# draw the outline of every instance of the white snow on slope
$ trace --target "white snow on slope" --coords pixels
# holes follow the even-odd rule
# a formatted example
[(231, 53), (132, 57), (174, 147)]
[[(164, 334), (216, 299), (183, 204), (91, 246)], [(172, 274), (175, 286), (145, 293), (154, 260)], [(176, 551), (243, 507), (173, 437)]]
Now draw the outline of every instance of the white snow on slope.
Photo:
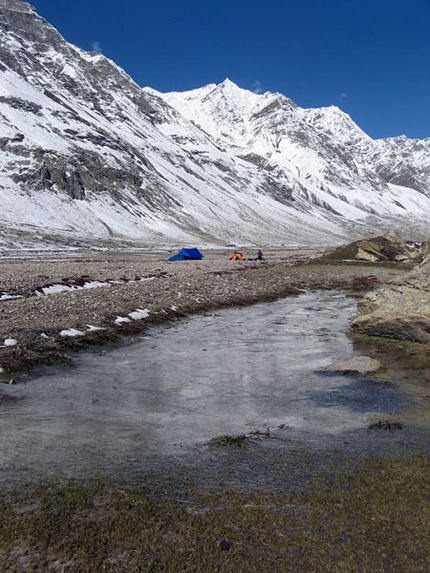
[[(252, 244), (335, 244), (363, 234), (381, 232), (391, 228), (421, 236), (429, 218), (430, 140), (414, 141), (400, 138), (375, 142), (337, 107), (305, 110), (280, 93), (256, 94), (238, 87), (230, 80), (182, 93), (161, 94), (150, 88), (140, 89), (124, 71), (101, 54), (87, 53), (67, 43), (29, 7), (39, 39), (38, 45), (33, 44), (31, 22), (26, 30), (4, 27), (2, 42), (17, 70), (8, 65), (0, 71), (0, 191), (1, 226), (29, 234), (33, 231), (64, 238), (152, 245), (166, 243), (217, 245), (230, 242)], [(10, 8), (7, 0), (0, 0), (6, 19)]]

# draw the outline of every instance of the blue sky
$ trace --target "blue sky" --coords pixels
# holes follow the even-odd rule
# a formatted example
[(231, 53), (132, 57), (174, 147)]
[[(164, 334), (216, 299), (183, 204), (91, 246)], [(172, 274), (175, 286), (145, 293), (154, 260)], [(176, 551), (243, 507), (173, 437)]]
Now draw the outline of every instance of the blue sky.
[(269, 0), (259, 3), (242, 0), (221, 0), (205, 2), (201, 0), (123, 0), (29, 0), (39, 13), (60, 31), (66, 40), (85, 50), (97, 49), (117, 63), (141, 86), (149, 86), (162, 92), (190, 90), (211, 83), (221, 83), (227, 76), (242, 88), (262, 92), (281, 92), (302, 107), (339, 106), (367, 133), (374, 138), (404, 135), (413, 138), (430, 138), (430, 0)]

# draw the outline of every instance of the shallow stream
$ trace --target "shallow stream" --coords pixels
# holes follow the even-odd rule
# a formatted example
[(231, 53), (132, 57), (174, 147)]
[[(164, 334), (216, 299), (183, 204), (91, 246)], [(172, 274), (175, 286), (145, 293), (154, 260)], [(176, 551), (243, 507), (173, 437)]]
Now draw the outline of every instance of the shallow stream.
[[(320, 370), (333, 362), (354, 356), (356, 352), (345, 334), (355, 309), (355, 300), (340, 292), (309, 292), (299, 296), (243, 308), (227, 309), (182, 320), (167, 327), (155, 328), (128, 344), (117, 348), (78, 355), (74, 369), (46, 369), (5, 388), (0, 408), (0, 443), (1, 483), (6, 484), (49, 479), (100, 476), (124, 478), (157, 473), (162, 469), (176, 472), (193, 467), (199, 476), (249, 484), (276, 482), (276, 473), (286, 466), (298, 482), (303, 476), (303, 469), (312, 457), (325, 463), (334, 452), (341, 456), (369, 453), (380, 455), (399, 455), (428, 447), (429, 417), (423, 415), (421, 402), (414, 400), (414, 382), (410, 380), (406, 394), (395, 379), (380, 382), (371, 377), (323, 374)], [(217, 436), (247, 434), (257, 431), (249, 447), (209, 447), (208, 442)], [(402, 412), (407, 412), (408, 422), (403, 429), (389, 432), (369, 429), (369, 424), (387, 415), (402, 419)], [(302, 469), (297, 470), (298, 457), (302, 460)], [(418, 381), (416, 395), (423, 394)]]

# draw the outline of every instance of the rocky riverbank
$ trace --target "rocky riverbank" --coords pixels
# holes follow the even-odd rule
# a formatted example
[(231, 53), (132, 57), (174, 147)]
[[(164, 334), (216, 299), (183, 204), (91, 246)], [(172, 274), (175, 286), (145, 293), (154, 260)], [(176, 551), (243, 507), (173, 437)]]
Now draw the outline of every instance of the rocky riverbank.
[(358, 315), (352, 323), (352, 329), (356, 332), (372, 336), (376, 336), (428, 344), (430, 343), (430, 259), (428, 258), (409, 272), (395, 279), (388, 285), (383, 285), (366, 295), (359, 305)]
[(309, 249), (277, 250), (265, 251), (265, 260), (257, 261), (253, 252), (245, 253), (245, 262), (233, 262), (229, 260), (231, 253), (226, 250), (205, 252), (204, 260), (167, 263), (168, 252), (89, 254), (51, 259), (46, 258), (2, 259), (0, 265), (0, 363), (4, 380), (14, 373), (40, 365), (65, 361), (69, 353), (86, 347), (114, 342), (123, 337), (143, 331), (146, 327), (188, 315), (226, 306), (246, 305), (296, 294), (302, 289), (343, 289), (356, 290), (384, 283), (405, 272), (403, 268), (362, 263), (358, 264), (307, 264), (319, 252)]

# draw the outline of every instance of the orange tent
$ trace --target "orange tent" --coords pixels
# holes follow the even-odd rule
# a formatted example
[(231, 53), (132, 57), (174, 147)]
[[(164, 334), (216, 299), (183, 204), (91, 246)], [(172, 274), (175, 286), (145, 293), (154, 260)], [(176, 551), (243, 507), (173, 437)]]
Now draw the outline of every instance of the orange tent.
[(230, 260), (235, 261), (241, 261), (245, 260), (244, 255), (243, 257), (242, 253), (236, 252), (230, 259)]

